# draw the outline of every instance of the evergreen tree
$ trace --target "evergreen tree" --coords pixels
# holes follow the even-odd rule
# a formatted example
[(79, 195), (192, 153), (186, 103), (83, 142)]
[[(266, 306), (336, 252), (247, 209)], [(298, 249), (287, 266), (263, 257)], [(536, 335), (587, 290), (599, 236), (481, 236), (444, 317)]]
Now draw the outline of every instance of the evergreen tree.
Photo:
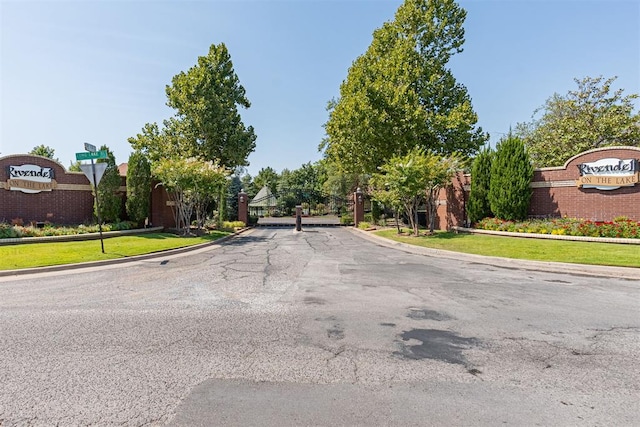
[[(100, 209), (100, 214), (99, 216), (103, 223), (114, 222), (118, 222), (122, 216), (122, 196), (119, 190), (121, 183), (121, 178), (116, 163), (114, 155), (105, 144), (99, 150), (107, 150), (108, 154), (108, 159), (98, 159), (96, 163), (102, 163), (106, 162), (108, 164), (97, 189)], [(97, 216), (97, 208), (95, 212)]]
[(144, 220), (149, 214), (149, 209), (151, 189), (151, 171), (150, 164), (146, 156), (139, 151), (135, 151), (129, 157), (127, 173), (127, 190), (126, 209), (129, 219), (141, 225)]
[(522, 140), (511, 135), (499, 142), (492, 160), (489, 192), (488, 197), (491, 209), (497, 218), (507, 220), (521, 220), (527, 217), (532, 191), (530, 184), (533, 177), (533, 167)]
[(467, 207), (468, 219), (472, 224), (484, 218), (492, 215), (491, 208), (488, 197), (490, 185), (491, 173), (491, 168), (493, 152), (488, 148), (480, 151), (473, 161), (471, 176), (471, 188)]

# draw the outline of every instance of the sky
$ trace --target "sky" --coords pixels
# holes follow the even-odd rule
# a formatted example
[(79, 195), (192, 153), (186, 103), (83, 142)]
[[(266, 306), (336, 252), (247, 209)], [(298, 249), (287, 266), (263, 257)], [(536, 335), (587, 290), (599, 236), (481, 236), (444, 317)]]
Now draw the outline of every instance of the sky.
[[(78, 0), (62, 1), (0, 0), (0, 156), (25, 153), (41, 144), (52, 147), (61, 163), (67, 168), (86, 142), (97, 146), (106, 145), (115, 153), (117, 163), (127, 162), (131, 149), (127, 139), (139, 133), (145, 123), (161, 122), (174, 114), (166, 105), (165, 89), (173, 76), (192, 67), (200, 56), (206, 55), (211, 44), (226, 43), (237, 74), (252, 105), (240, 111), (245, 124), (256, 128), (256, 150), (250, 156), (247, 171), (254, 177), (260, 169), (270, 166), (278, 172), (321, 159), (318, 147), (325, 135), (326, 103), (339, 95), (339, 88), (354, 60), (368, 49), (374, 30), (393, 18), (401, 0), (217, 0), (183, 1), (171, 0)], [(535, 111), (555, 93), (563, 95), (577, 88), (574, 78), (618, 76), (613, 89), (624, 89), (624, 94), (640, 93), (640, 0), (459, 0), (459, 4), (467, 11), (464, 51), (453, 58), (449, 64), (457, 81), (467, 87), (479, 120), (477, 124), (490, 134), (492, 145), (518, 123), (530, 121)]]

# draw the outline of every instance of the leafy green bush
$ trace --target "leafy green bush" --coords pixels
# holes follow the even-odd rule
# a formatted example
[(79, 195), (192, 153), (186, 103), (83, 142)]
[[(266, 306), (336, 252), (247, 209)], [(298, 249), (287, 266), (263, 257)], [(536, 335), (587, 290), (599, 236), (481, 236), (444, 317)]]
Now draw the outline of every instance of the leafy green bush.
[(533, 177), (533, 167), (522, 141), (510, 135), (498, 143), (495, 154), (492, 155), (489, 191), (487, 196), (491, 210), (496, 217), (507, 220), (522, 220), (527, 217), (532, 191), (530, 184)]
[(526, 233), (560, 235), (598, 237), (621, 238), (640, 238), (640, 223), (623, 218), (616, 218), (616, 220), (610, 222), (585, 220), (570, 218), (559, 218), (542, 220), (514, 221), (507, 221), (494, 218), (486, 218), (476, 223), (476, 228), (481, 229), (497, 231), (505, 231), (519, 233)]
[(492, 214), (488, 197), (490, 187), (491, 175), (491, 166), (493, 153), (490, 149), (486, 149), (479, 152), (473, 162), (471, 176), (471, 186), (467, 208), (468, 217), (470, 222), (474, 223), (483, 218), (488, 217)]
[(354, 218), (352, 214), (343, 214), (340, 218), (340, 224), (345, 225), (350, 225), (354, 223)]
[(363, 221), (359, 223), (358, 224), (358, 228), (364, 230), (368, 229), (372, 227), (372, 224), (369, 222)]
[(227, 231), (235, 231), (236, 229), (240, 229), (245, 227), (246, 226), (244, 222), (240, 221), (223, 221), (222, 226), (222, 230)]

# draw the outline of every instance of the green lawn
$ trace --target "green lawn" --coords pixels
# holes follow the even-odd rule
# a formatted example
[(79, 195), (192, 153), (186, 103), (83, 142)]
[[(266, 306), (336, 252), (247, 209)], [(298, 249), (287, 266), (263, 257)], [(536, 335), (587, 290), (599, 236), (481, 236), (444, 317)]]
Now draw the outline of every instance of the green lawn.
[(154, 233), (131, 236), (112, 237), (104, 240), (105, 254), (101, 252), (100, 240), (36, 243), (0, 246), (0, 270), (6, 270), (56, 265), (121, 258), (189, 246), (214, 241), (231, 233), (225, 232), (211, 232), (203, 237), (181, 237), (166, 233)]
[(392, 229), (374, 232), (378, 235), (399, 242), (430, 248), (482, 255), (533, 260), (599, 265), (640, 267), (640, 246), (636, 245), (537, 239), (527, 238), (494, 236), (445, 232), (440, 232), (432, 236), (426, 236), (414, 237), (397, 235), (397, 230)]

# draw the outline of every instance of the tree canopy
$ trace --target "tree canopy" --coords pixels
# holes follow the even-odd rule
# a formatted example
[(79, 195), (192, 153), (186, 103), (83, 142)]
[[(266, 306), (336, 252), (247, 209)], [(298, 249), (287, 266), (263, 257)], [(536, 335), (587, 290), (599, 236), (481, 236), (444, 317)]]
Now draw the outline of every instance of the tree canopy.
[(252, 126), (245, 127), (237, 107), (250, 108), (250, 103), (235, 71), (228, 51), (225, 44), (211, 45), (207, 55), (199, 57), (196, 64), (186, 72), (181, 72), (173, 77), (171, 85), (166, 85), (167, 106), (175, 109), (175, 115), (164, 121), (162, 128), (156, 123), (146, 124), (138, 135), (128, 139), (133, 148), (146, 154), (152, 162), (168, 158), (196, 158), (205, 161), (212, 161), (230, 170), (248, 164), (247, 159), (250, 153), (254, 151), (256, 137)]
[(371, 179), (372, 193), (373, 198), (386, 206), (396, 210), (403, 209), (410, 222), (414, 235), (418, 236), (418, 209), (421, 204), (426, 202), (429, 209), (430, 225), (430, 231), (433, 233), (437, 198), (440, 189), (447, 184), (460, 165), (460, 159), (456, 156), (446, 157), (426, 152), (419, 148), (413, 148), (408, 154), (401, 156), (395, 156), (379, 168), (381, 172), (373, 175)]
[(40, 145), (35, 147), (29, 152), (29, 154), (36, 155), (48, 158), (59, 162), (59, 160), (53, 156), (55, 156), (55, 150), (52, 148), (43, 144)]
[(329, 103), (329, 118), (325, 126), (327, 137), (320, 146), (329, 160), (338, 163), (346, 172), (375, 173), (380, 165), (394, 156), (403, 156), (415, 147), (437, 154), (447, 155), (456, 152), (466, 155), (475, 153), (488, 137), (476, 126), (477, 116), (473, 110), (467, 88), (457, 82), (446, 65), (452, 55), (461, 52), (464, 41), (464, 21), (467, 13), (452, 0), (405, 0), (396, 13), (394, 20), (386, 23), (373, 33), (373, 40), (367, 51), (355, 60), (340, 88), (340, 98)]
[[(638, 99), (638, 94), (623, 96), (623, 88), (612, 92), (612, 87), (616, 77), (605, 79), (601, 76), (594, 78), (574, 79), (578, 86), (578, 90), (570, 91), (565, 95), (555, 94), (548, 99), (544, 106), (535, 111), (531, 122), (517, 124), (516, 133), (524, 140), (535, 167), (562, 166), (565, 161), (577, 154), (590, 149), (617, 145), (640, 146), (640, 113), (634, 111), (634, 100)], [(536, 119), (538, 113), (542, 114)]]
[(186, 72), (182, 72), (172, 78), (172, 84), (166, 87), (167, 105), (176, 110), (176, 118), (183, 126), (179, 130), (185, 133), (189, 142), (189, 151), (183, 154), (213, 161), (217, 160), (222, 167), (233, 168), (240, 165), (247, 165), (247, 157), (255, 148), (255, 136), (253, 126), (245, 127), (238, 112), (238, 106), (247, 108), (251, 105), (245, 94), (245, 90), (234, 70), (230, 55), (224, 43), (211, 45), (207, 55), (199, 57), (196, 64)]

